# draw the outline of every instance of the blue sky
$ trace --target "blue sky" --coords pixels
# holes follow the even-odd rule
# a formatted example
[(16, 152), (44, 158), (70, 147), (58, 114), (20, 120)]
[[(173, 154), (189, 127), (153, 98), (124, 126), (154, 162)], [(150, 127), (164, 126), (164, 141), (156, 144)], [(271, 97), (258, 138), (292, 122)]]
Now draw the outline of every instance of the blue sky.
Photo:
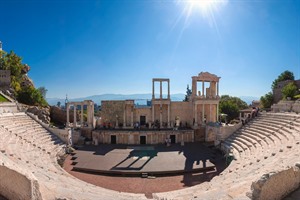
[(99, 1), (85, 0), (62, 0), (0, 0), (0, 39), (3, 43), (3, 50), (8, 51), (13, 50), (19, 55), (23, 57), (23, 62), (31, 66), (30, 76), (37, 87), (44, 86), (48, 89), (47, 97), (59, 97), (64, 98), (66, 93), (71, 98), (100, 94), (111, 93), (131, 94), (140, 93), (151, 93), (152, 78), (171, 78), (171, 93), (185, 93), (187, 84), (191, 84), (191, 77), (202, 71), (208, 71), (221, 77), (220, 84), (220, 94), (228, 94), (234, 96), (260, 96), (270, 91), (272, 81), (282, 72), (286, 70), (292, 71), (298, 80), (300, 76), (300, 0), (245, 1), (235, 0), (224, 0), (220, 3), (214, 3), (205, 8), (194, 5), (192, 10), (187, 9), (192, 5), (185, 1), (169, 0), (105, 0)]

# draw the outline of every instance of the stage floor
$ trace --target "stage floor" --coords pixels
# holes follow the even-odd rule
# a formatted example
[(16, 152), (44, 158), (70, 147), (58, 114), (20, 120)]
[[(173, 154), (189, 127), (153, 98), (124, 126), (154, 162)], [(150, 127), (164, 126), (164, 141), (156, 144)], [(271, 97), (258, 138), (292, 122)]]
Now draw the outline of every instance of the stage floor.
[(215, 165), (211, 161), (214, 157), (214, 151), (201, 143), (186, 143), (183, 147), (178, 144), (173, 144), (168, 147), (164, 145), (127, 145), (101, 144), (98, 146), (87, 146), (81, 147), (75, 151), (72, 158), (73, 162), (73, 170), (78, 171), (105, 174), (134, 175), (140, 175), (145, 172), (149, 175), (159, 175), (176, 174), (188, 172), (197, 172), (213, 170), (215, 169)]

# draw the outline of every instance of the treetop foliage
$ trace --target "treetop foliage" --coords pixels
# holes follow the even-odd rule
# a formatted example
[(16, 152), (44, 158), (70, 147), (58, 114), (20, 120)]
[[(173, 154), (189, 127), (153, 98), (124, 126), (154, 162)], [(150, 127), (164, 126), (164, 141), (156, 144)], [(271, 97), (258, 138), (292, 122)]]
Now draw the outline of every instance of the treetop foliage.
[(189, 89), (189, 85), (187, 85), (187, 89), (185, 97), (186, 98), (182, 101), (188, 101), (190, 96), (191, 96), (192, 92), (190, 88)]
[[(289, 80), (294, 80), (295, 78), (293, 73), (287, 70), (283, 72), (273, 81), (271, 87), (273, 92), (276, 87), (277, 87), (279, 82)], [(272, 92), (270, 92), (262, 96), (261, 95), (260, 101), (263, 108), (271, 108), (271, 107), (274, 102), (274, 97)], [(289, 93), (289, 95), (291, 95), (290, 91), (291, 87), (289, 86), (288, 87), (289, 89), (284, 89), (285, 87), (283, 88), (282, 93), (285, 90), (285, 93)], [(285, 94), (282, 95), (285, 96)], [(289, 85), (291, 84), (287, 84)]]
[[(12, 51), (9, 53), (3, 52), (5, 51), (0, 51), (0, 70), (10, 70), (11, 74), (11, 87), (14, 91), (16, 97), (19, 102), (30, 105), (34, 105), (47, 106), (47, 102), (45, 100), (42, 93), (37, 89), (31, 86), (25, 86), (27, 85), (22, 86), (22, 83), (24, 78), (24, 74), (25, 74), (29, 71), (30, 67), (27, 65), (22, 63), (22, 58), (16, 54)], [(46, 92), (47, 90), (43, 87), (42, 86), (43, 90), (42, 91)]]
[(260, 101), (261, 104), (263, 108), (271, 108), (272, 105), (274, 101), (273, 93), (271, 92), (268, 93), (263, 96), (261, 96)]
[(237, 97), (233, 97), (228, 95), (222, 95), (220, 99), (219, 108), (220, 113), (224, 113), (227, 114), (227, 117), (229, 121), (234, 119), (238, 117), (239, 115), (239, 111), (243, 109), (248, 108), (248, 107), (247, 103), (242, 100), (241, 99)]
[(277, 77), (278, 78), (274, 80), (271, 87), (273, 91), (276, 88), (279, 82), (287, 80), (294, 80), (295, 78), (293, 72), (291, 72), (287, 70), (283, 72)]
[(236, 104), (239, 109), (244, 109), (248, 107), (247, 103), (242, 100), (241, 99), (237, 97), (233, 97), (228, 95), (222, 95), (220, 99), (220, 102), (224, 101), (228, 101), (234, 104)]
[(283, 99), (287, 99), (289, 97), (292, 99), (296, 98), (295, 97), (298, 93), (298, 89), (295, 83), (294, 82), (290, 82), (292, 83), (289, 83), (285, 86), (284, 87), (282, 90)]

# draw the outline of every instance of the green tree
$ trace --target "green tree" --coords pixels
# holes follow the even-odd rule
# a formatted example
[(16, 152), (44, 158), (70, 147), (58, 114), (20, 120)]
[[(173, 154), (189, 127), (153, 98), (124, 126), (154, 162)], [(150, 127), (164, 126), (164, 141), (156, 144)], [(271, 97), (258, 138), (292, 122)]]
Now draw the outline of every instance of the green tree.
[(266, 94), (260, 98), (260, 101), (263, 108), (271, 108), (272, 105), (274, 100), (273, 94), (274, 93), (270, 92)]
[(19, 102), (31, 105), (47, 106), (48, 105), (45, 99), (46, 94), (47, 90), (43, 87), (36, 89), (34, 87), (30, 86), (25, 86), (25, 87), (21, 84), (24, 78), (24, 74), (26, 74), (30, 68), (29, 67), (28, 65), (22, 63), (22, 58), (16, 54), (12, 51), (10, 51), (10, 53), (3, 52), (5, 51), (0, 51), (0, 69), (3, 70), (10, 70), (11, 74), (11, 88), (14, 89), (15, 95), (17, 98)]
[(241, 99), (237, 97), (233, 97), (228, 95), (222, 95), (220, 100), (223, 101), (229, 101), (235, 104), (236, 104), (239, 109), (244, 109), (248, 107), (247, 103), (242, 100)]
[(222, 103), (220, 102), (219, 106), (221, 113), (223, 113), (227, 114), (227, 118), (229, 121), (238, 117), (239, 115), (239, 109), (237, 105), (237, 104), (234, 103), (230, 101), (223, 101)]
[(13, 76), (19, 79), (21, 77), (21, 73), (24, 65), (22, 63), (22, 58), (17, 55), (12, 51), (10, 53), (6, 54), (1, 58), (2, 60), (1, 65), (1, 69), (6, 70), (11, 70), (11, 76)]
[(61, 102), (59, 100), (57, 103), (57, 107), (60, 107), (61, 106)]
[(39, 87), (38, 89), (42, 95), (44, 99), (46, 98), (46, 94), (48, 90), (44, 87)]
[(291, 72), (287, 70), (283, 72), (277, 77), (278, 78), (274, 80), (271, 87), (273, 91), (276, 88), (279, 82), (287, 80), (294, 80), (294, 76), (293, 72)]
[(190, 88), (189, 89), (189, 85), (187, 85), (187, 88), (185, 98), (183, 101), (188, 101), (190, 96), (191, 96), (192, 92)]
[(28, 105), (42, 106), (46, 106), (48, 105), (47, 103), (38, 89), (33, 88), (35, 87), (29, 86), (31, 87), (26, 87), (21, 90), (18, 94), (17, 99), (21, 102)]
[(248, 107), (246, 102), (237, 97), (232, 97), (228, 95), (222, 95), (220, 99), (219, 105), (219, 109), (220, 113), (223, 113), (227, 114), (228, 118), (227, 118), (229, 121), (238, 117), (239, 115), (239, 110), (244, 109)]
[(293, 82), (290, 83), (283, 87), (282, 91), (283, 97), (283, 99), (287, 99), (287, 97), (291, 97), (289, 98), (294, 99), (294, 95), (295, 97), (298, 93), (298, 89), (295, 83)]
[(5, 57), (7, 53), (5, 51), (1, 50), (0, 51), (0, 69), (3, 69), (4, 61), (4, 57)]
[(12, 51), (10, 53), (6, 53), (2, 51), (1, 53), (2, 57), (0, 55), (0, 69), (5, 70), (10, 70), (11, 72), (11, 86), (17, 94), (21, 89), (21, 85), (22, 69), (24, 68), (24, 64), (22, 64), (22, 58), (17, 55)]

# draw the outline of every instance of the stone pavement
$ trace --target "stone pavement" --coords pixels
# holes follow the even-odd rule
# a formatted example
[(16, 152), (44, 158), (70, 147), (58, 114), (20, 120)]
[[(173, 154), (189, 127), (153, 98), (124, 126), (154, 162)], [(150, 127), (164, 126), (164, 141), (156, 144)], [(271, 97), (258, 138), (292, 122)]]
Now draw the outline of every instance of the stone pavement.
[(196, 172), (214, 170), (214, 164), (210, 161), (214, 155), (214, 151), (200, 143), (186, 143), (183, 147), (178, 144), (173, 144), (169, 147), (162, 145), (137, 145), (133, 146), (123, 145), (102, 144), (98, 146), (88, 146), (82, 147), (75, 151), (75, 154), (72, 159), (74, 164), (73, 170), (100, 173), (109, 173), (126, 175), (130, 174), (141, 175), (142, 173), (146, 173), (154, 175), (161, 174), (178, 174), (186, 172)]

